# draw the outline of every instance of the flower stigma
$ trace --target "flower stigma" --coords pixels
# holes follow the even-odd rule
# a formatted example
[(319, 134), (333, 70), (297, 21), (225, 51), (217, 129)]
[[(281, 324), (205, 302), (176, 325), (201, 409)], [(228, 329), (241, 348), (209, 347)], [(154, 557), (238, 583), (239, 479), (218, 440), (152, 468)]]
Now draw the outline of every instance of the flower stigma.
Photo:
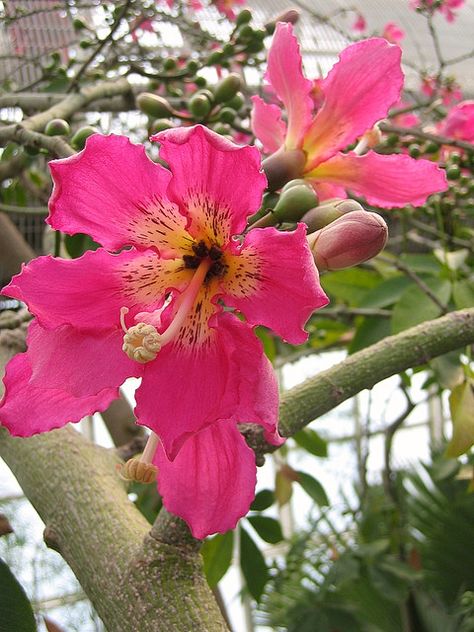
[[(189, 256), (193, 259), (193, 265), (188, 264), (186, 258), (183, 258), (186, 267), (197, 269), (187, 287), (177, 300), (177, 309), (173, 319), (165, 331), (161, 335), (153, 324), (140, 322), (127, 329), (125, 322), (125, 316), (130, 310), (123, 306), (120, 310), (120, 322), (124, 333), (122, 349), (130, 359), (143, 364), (155, 360), (161, 348), (173, 340), (180, 330), (193, 306), (195, 300), (202, 285), (206, 280), (209, 274), (222, 274), (221, 270), (212, 270), (217, 266), (224, 266), (219, 261), (221, 255), (220, 250), (218, 258), (212, 256), (212, 246), (209, 251), (205, 245), (206, 251), (201, 259), (199, 254)], [(196, 267), (194, 263), (194, 259), (198, 259)]]

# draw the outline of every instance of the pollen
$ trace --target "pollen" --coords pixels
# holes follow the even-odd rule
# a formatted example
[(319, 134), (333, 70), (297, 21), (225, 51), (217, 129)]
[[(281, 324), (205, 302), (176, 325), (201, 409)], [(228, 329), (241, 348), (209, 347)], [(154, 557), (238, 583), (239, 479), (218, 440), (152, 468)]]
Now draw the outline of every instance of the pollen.
[(127, 355), (131, 359), (140, 363), (146, 363), (155, 359), (162, 346), (161, 336), (153, 325), (145, 323), (140, 323), (129, 328), (124, 335), (122, 349)]
[(121, 478), (128, 481), (133, 481), (146, 484), (154, 482), (156, 479), (158, 468), (152, 464), (143, 461), (139, 458), (135, 457), (130, 459), (124, 465), (118, 465), (117, 469), (119, 470)]

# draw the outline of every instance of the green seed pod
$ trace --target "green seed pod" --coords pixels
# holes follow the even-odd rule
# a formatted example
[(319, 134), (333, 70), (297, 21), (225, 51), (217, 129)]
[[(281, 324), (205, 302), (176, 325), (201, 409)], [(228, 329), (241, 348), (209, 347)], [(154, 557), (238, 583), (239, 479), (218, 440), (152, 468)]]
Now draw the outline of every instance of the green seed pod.
[(242, 108), (245, 102), (245, 98), (242, 92), (237, 92), (237, 94), (230, 100), (226, 102), (227, 107), (231, 108), (237, 112)]
[(174, 126), (173, 122), (169, 119), (161, 118), (156, 120), (150, 125), (149, 130), (149, 135), (151, 136), (160, 132), (167, 129), (173, 128)]
[(71, 140), (71, 144), (74, 149), (81, 150), (84, 148), (87, 138), (93, 134), (97, 133), (98, 130), (96, 128), (89, 126), (84, 126), (75, 132)]
[(188, 103), (188, 109), (192, 116), (196, 119), (200, 120), (205, 118), (210, 112), (212, 107), (210, 102), (208, 98), (203, 94), (196, 93), (196, 94), (192, 96)]
[(62, 119), (53, 119), (46, 124), (45, 128), (44, 133), (49, 136), (68, 135), (70, 134), (71, 130), (68, 122)]
[(215, 87), (214, 94), (214, 99), (216, 103), (222, 103), (227, 101), (233, 98), (242, 87), (242, 80), (240, 76), (236, 73), (231, 73), (217, 83)]
[(231, 124), (234, 120), (236, 116), (236, 111), (228, 107), (223, 107), (225, 108), (222, 108), (219, 114), (219, 119), (221, 122)]
[(298, 184), (282, 192), (281, 196), (273, 211), (274, 215), (278, 222), (297, 222), (304, 216), (307, 211), (317, 206), (318, 202), (318, 196), (312, 187), (305, 184)]
[(164, 98), (155, 94), (146, 92), (144, 93), (140, 93), (136, 98), (136, 103), (139, 109), (144, 113), (154, 118), (166, 118), (173, 112), (172, 108), (168, 101)]
[(252, 17), (252, 16), (251, 12), (247, 9), (243, 9), (237, 16), (235, 21), (237, 26), (241, 26), (242, 25), (247, 24), (251, 21)]

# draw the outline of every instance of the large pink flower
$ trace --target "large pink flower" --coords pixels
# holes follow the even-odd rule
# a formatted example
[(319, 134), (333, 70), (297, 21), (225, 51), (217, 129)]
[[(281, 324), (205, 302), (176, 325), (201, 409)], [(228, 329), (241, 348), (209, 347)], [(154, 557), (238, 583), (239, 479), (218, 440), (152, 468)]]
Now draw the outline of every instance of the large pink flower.
[[(327, 303), (307, 244), (304, 224), (292, 232), (280, 232), (273, 228), (251, 230), (242, 237), (248, 216), (258, 210), (267, 180), (260, 169), (260, 157), (257, 148), (237, 146), (201, 126), (164, 131), (153, 138), (161, 143), (160, 155), (170, 169), (150, 161), (142, 147), (121, 136), (91, 135), (84, 150), (71, 158), (50, 162), (54, 185), (48, 221), (53, 228), (69, 234), (87, 233), (104, 246), (73, 261), (41, 256), (23, 268), (2, 293), (23, 300), (36, 317), (29, 330), (27, 352), (14, 358), (6, 370), (4, 398), (0, 404), (0, 420), (14, 435), (26, 436), (56, 428), (106, 407), (117, 395), (118, 386), (130, 375), (143, 378), (136, 394), (137, 421), (158, 434), (159, 487), (166, 506), (188, 521), (196, 538), (231, 528), (248, 509), (255, 485), (255, 459), (236, 427), (238, 422), (261, 424), (268, 440), (278, 445), (277, 420), (278, 399), (276, 379), (252, 328), (258, 324), (268, 326), (290, 343), (300, 343), (307, 339), (303, 326), (313, 310)], [(235, 312), (243, 312), (245, 320), (238, 318)]]
[(291, 165), (302, 164), (298, 172), (291, 173), (291, 177), (303, 177), (311, 182), (322, 198), (344, 196), (346, 188), (366, 198), (369, 203), (384, 207), (399, 207), (411, 203), (416, 205), (424, 203), (428, 195), (446, 188), (445, 173), (430, 161), (413, 159), (405, 155), (382, 155), (369, 151), (363, 155), (342, 151), (387, 114), (390, 107), (398, 101), (403, 82), (403, 75), (400, 65), (401, 49), (381, 38), (374, 38), (358, 42), (346, 48), (341, 54), (339, 60), (319, 86), (324, 97), (321, 107), (314, 113), (314, 102), (312, 98), (313, 82), (305, 78), (298, 44), (291, 25), (278, 23), (269, 53), (266, 77), (285, 107), (287, 122), (282, 121), (282, 112), (277, 105), (265, 103), (259, 96), (253, 97), (252, 123), (253, 131), (268, 153), (274, 153), (273, 165), (285, 164), (285, 155), (291, 158)]

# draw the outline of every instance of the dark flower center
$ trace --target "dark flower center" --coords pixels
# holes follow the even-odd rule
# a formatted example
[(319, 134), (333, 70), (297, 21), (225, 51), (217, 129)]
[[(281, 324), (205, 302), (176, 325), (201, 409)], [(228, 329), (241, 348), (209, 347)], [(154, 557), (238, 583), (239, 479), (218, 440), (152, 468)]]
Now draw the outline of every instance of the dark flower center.
[(202, 239), (200, 241), (192, 245), (193, 255), (184, 255), (183, 258), (184, 264), (186, 268), (197, 269), (203, 259), (207, 257), (213, 262), (206, 276), (205, 282), (208, 282), (212, 277), (223, 277), (228, 269), (228, 266), (225, 262), (221, 248), (215, 244), (208, 246)]

